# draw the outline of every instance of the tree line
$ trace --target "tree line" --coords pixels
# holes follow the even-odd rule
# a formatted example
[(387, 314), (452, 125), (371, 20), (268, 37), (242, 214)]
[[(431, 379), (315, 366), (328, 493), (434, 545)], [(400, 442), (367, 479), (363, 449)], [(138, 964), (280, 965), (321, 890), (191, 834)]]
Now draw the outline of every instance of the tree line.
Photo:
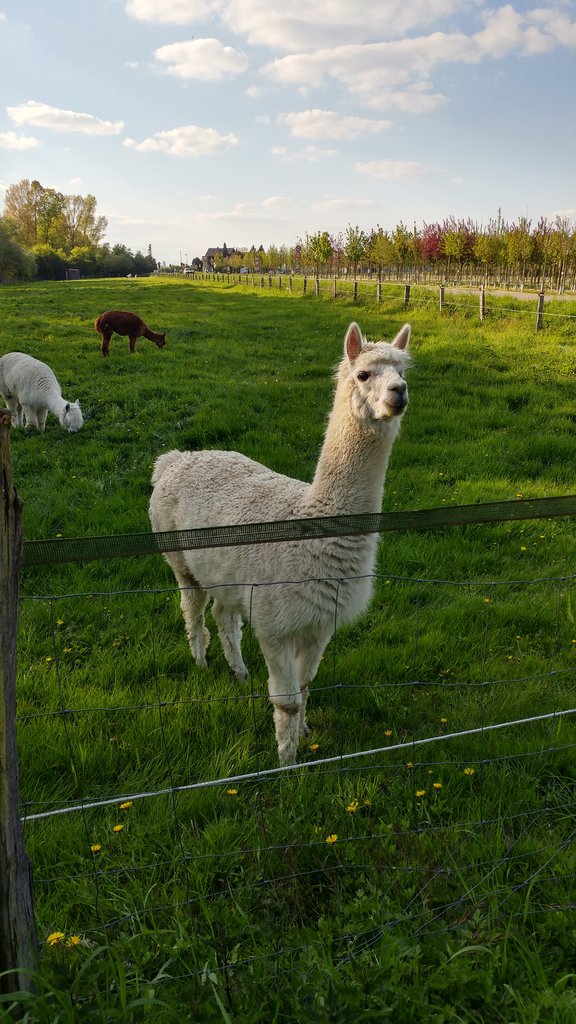
[(66, 195), (53, 189), (42, 186), (39, 181), (24, 179), (6, 189), (4, 213), (0, 218), (0, 281), (11, 282), (33, 279), (64, 279), (71, 270), (85, 277), (116, 277), (148, 274), (157, 269), (157, 262), (152, 256), (150, 246), (147, 254), (134, 253), (123, 244), (111, 246), (102, 241), (107, 227), (107, 218), (97, 215), (97, 204), (94, 196)]
[[(232, 250), (224, 245), (214, 258), (210, 268), (216, 271), (287, 272), (319, 276), (366, 275), (417, 281), (435, 280), (459, 283), (485, 283), (504, 287), (521, 286), (560, 291), (576, 289), (576, 228), (567, 217), (542, 218), (535, 224), (524, 216), (509, 225), (499, 215), (485, 226), (452, 217), (411, 229), (401, 222), (392, 230), (386, 231), (379, 225), (368, 231), (349, 224), (346, 230), (335, 235), (319, 230), (296, 240), (295, 244)], [(64, 278), (71, 269), (86, 277), (107, 277), (148, 274), (159, 268), (149, 246), (145, 256), (120, 244), (112, 246), (103, 241), (107, 226), (107, 218), (97, 215), (95, 196), (66, 195), (26, 179), (7, 187), (4, 212), (0, 219), (0, 281)], [(197, 268), (203, 265), (199, 255), (191, 263)], [(184, 270), (183, 264), (165, 269)]]
[(345, 232), (334, 236), (325, 231), (308, 234), (291, 248), (286, 246), (252, 249), (246, 253), (216, 258), (214, 270), (237, 270), (244, 266), (250, 271), (274, 273), (288, 271), (319, 276), (365, 275), (418, 281), (435, 280), (458, 283), (488, 283), (511, 287), (519, 285), (563, 291), (576, 289), (576, 228), (567, 217), (556, 217), (552, 222), (542, 217), (535, 226), (526, 217), (508, 225), (499, 217), (485, 228), (473, 223), (451, 217), (439, 222), (409, 229), (401, 222), (390, 232), (379, 226), (368, 232), (350, 224)]

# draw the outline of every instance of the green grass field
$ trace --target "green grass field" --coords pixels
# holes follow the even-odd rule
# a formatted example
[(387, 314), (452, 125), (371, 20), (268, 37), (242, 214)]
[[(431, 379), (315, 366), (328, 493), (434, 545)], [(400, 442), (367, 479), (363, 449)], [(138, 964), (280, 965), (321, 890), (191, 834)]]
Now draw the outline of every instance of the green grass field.
[[(574, 1022), (575, 755), (574, 699), (576, 620), (574, 521), (560, 518), (382, 535), (375, 599), (362, 620), (337, 634), (323, 658), (310, 701), (311, 740), (300, 750), (303, 763), (351, 752), (409, 745), (288, 774), (155, 796), (137, 796), (276, 767), (276, 749), (263, 660), (248, 629), (244, 637), (251, 680), (242, 687), (232, 677), (215, 638), (203, 673), (191, 661), (171, 572), (160, 557), (115, 559), (22, 570), (18, 702), (22, 800), (27, 815), (114, 798), (113, 804), (26, 822), (26, 843), (34, 864), (36, 913), (42, 952), (37, 993), (23, 1004), (30, 1023), (60, 1021), (339, 1022)], [(550, 304), (560, 315), (537, 333), (521, 302), (494, 300), (491, 318), (480, 324), (470, 303), (440, 315), (430, 293), (412, 288), (413, 307), (404, 312), (400, 286), (380, 306), (361, 288), (359, 300), (183, 280), (139, 279), (3, 287), (1, 351), (24, 350), (52, 365), (66, 398), (80, 399), (86, 422), (79, 434), (67, 435), (51, 415), (44, 435), (13, 429), (10, 436), (14, 479), (23, 503), (24, 540), (147, 532), (151, 468), (156, 455), (171, 448), (234, 448), (284, 473), (310, 480), (320, 446), (346, 327), (355, 318), (370, 339), (391, 338), (406, 319), (412, 323), (410, 405), (388, 469), (384, 511), (574, 493), (576, 346), (575, 303)], [(116, 335), (104, 361), (92, 322), (105, 308), (131, 308), (168, 339), (163, 350), (140, 338), (134, 356)], [(554, 718), (494, 731), (488, 725), (555, 713)], [(481, 728), (484, 732), (453, 738), (447, 734)]]

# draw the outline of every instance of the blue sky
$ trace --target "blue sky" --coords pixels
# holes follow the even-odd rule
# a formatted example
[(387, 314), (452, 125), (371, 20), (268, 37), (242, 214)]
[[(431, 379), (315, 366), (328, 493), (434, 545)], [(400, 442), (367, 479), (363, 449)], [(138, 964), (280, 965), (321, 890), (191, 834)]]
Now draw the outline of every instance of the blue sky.
[(479, 0), (245, 0), (0, 0), (0, 209), (6, 187), (27, 177), (64, 193), (94, 194), (98, 213), (108, 219), (107, 241), (145, 252), (150, 244), (156, 258), (167, 263), (203, 254), (208, 246), (293, 245), (297, 238), (321, 229), (336, 234), (351, 224), (366, 229), (428, 223), (453, 215), (486, 224), (501, 211), (503, 219), (567, 216), (576, 221), (576, 6), (574, 2), (489, 4)]

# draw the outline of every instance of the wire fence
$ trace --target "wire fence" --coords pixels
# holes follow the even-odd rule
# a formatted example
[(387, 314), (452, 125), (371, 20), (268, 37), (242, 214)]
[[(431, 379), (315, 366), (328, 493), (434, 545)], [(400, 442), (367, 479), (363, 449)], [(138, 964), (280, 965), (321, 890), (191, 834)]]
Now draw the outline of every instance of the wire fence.
[[(46, 929), (81, 930), (84, 942), (147, 928), (156, 943), (159, 929), (195, 928), (197, 951), (191, 962), (176, 955), (161, 981), (170, 983), (201, 976), (207, 963), (220, 979), (256, 971), (263, 963), (283, 977), (298, 969), (320, 940), (310, 937), (311, 922), (328, 911), (340, 925), (322, 936), (338, 969), (371, 953), (386, 936), (481, 935), (490, 927), (573, 912), (575, 799), (567, 769), (575, 753), (573, 605), (576, 577), (465, 581), (380, 575), (376, 579), (376, 602), (394, 611), (386, 625), (336, 635), (313, 688), (312, 737), (303, 744), (299, 765), (278, 767), (267, 698), (265, 668), (250, 629), (247, 636), (249, 683), (233, 684), (217, 649), (207, 674), (191, 666), (174, 589), (36, 595), (22, 597), (19, 733), (23, 752), (22, 808), (28, 848), (36, 865), (35, 886)], [(527, 514), (574, 514), (574, 497), (510, 504)], [(446, 631), (462, 631), (461, 653), (451, 664), (444, 663), (446, 636), (438, 626), (438, 613)], [(192, 538), (170, 537), (170, 543), (190, 544)], [(95, 557), (94, 548), (85, 545), (84, 558)], [(63, 561), (71, 551), (60, 541)]]
[[(545, 326), (545, 320), (563, 321), (570, 325), (576, 320), (576, 312), (564, 312), (559, 308), (550, 309), (552, 301), (557, 307), (566, 302), (576, 303), (575, 293), (560, 293), (553, 296), (520, 288), (512, 290), (507, 286), (490, 288), (483, 284), (468, 286), (455, 283), (434, 285), (430, 284), (390, 283), (376, 279), (302, 276), (275, 274), (231, 274), (203, 272), (190, 276), (190, 280), (209, 281), (228, 287), (236, 285), (251, 289), (286, 291), (290, 293), (334, 299), (342, 298), (358, 302), (365, 300), (379, 303), (403, 301), (404, 309), (438, 309), (442, 313), (451, 313), (488, 321), (510, 316), (529, 318), (537, 331)], [(516, 303), (504, 305), (503, 299)]]

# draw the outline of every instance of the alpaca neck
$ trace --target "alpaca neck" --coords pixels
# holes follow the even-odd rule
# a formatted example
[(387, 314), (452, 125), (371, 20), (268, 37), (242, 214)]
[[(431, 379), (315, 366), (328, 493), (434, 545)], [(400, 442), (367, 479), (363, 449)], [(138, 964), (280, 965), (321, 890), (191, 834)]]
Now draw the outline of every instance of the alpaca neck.
[(52, 413), (60, 420), (65, 411), (66, 405), (68, 404), (65, 399), (63, 399), (61, 395), (57, 395), (50, 391), (46, 396), (46, 405), (50, 412)]
[(394, 418), (381, 425), (376, 433), (369, 431), (352, 415), (346, 395), (346, 388), (341, 382), (338, 387), (335, 402), (329, 420), (322, 448), (309, 494), (309, 500), (319, 514), (332, 515), (341, 514), (374, 513), (380, 511), (385, 477), (390, 453), (400, 426), (400, 418)]

